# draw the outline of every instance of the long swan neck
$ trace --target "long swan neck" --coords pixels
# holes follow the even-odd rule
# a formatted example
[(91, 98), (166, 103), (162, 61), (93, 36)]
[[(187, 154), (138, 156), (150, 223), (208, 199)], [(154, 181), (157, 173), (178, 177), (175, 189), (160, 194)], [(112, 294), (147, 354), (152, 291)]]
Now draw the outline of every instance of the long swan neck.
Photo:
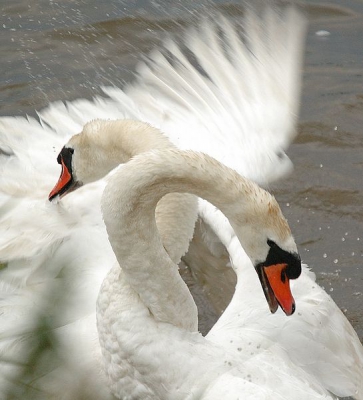
[[(146, 232), (131, 232), (125, 235), (119, 233), (125, 225), (123, 219), (121, 227), (116, 214), (113, 235), (109, 234), (111, 243), (119, 263), (126, 274), (130, 285), (135, 290), (144, 298), (144, 302), (158, 319), (192, 331), (197, 330), (198, 314), (194, 301), (187, 287), (180, 278), (177, 265), (182, 255), (186, 252), (193, 233), (195, 221), (197, 217), (197, 199), (191, 195), (174, 193), (164, 199), (153, 209), (151, 218), (144, 220), (141, 214), (139, 222), (142, 226), (141, 231), (145, 229), (157, 232), (156, 237), (160, 240), (154, 247), (162, 248), (162, 257), (153, 251), (153, 246), (149, 251), (142, 243), (151, 243)], [(88, 134), (97, 135), (87, 142), (92, 142), (97, 150), (98, 157), (107, 157), (103, 160), (98, 160), (97, 167), (104, 168), (101, 174), (105, 174), (120, 164), (125, 164), (123, 168), (127, 167), (127, 162), (135, 156), (153, 150), (163, 151), (174, 147), (168, 139), (157, 129), (145, 123), (132, 120), (101, 121), (97, 121), (102, 126), (96, 126), (94, 120), (90, 127), (85, 127), (83, 134), (86, 139)], [(124, 191), (122, 186), (116, 186), (115, 195)], [(130, 266), (135, 266), (134, 273), (128, 273)], [(122, 209), (122, 198), (117, 203)], [(144, 233), (144, 240), (139, 240)], [(133, 249), (130, 254), (127, 249)], [(153, 230), (150, 224), (154, 224)], [(124, 255), (129, 254), (129, 258)]]
[[(155, 221), (155, 208), (160, 198), (171, 192), (189, 192), (210, 201), (224, 213), (234, 224), (241, 243), (247, 247), (246, 252), (251, 254), (254, 250), (248, 248), (249, 244), (245, 241), (246, 232), (240, 227), (253, 225), (255, 215), (260, 215), (260, 207), (265, 213), (266, 220), (262, 223), (268, 224), (268, 213), (280, 211), (273, 197), (252, 183), (208, 156), (188, 151), (165, 150), (151, 152), (136, 157), (125, 165), (123, 169), (112, 176), (105, 190), (102, 202), (103, 213), (110, 241), (116, 256), (131, 285), (157, 319), (178, 325), (180, 319), (188, 319), (193, 300), (185, 284), (180, 278), (174, 265), (163, 247)], [(289, 230), (286, 222), (281, 215), (280, 221), (282, 231)], [(185, 315), (174, 315), (177, 308), (181, 314), (185, 309)], [(122, 230), (118, 222), (122, 220)]]
[[(167, 137), (159, 130), (143, 122), (132, 120), (94, 120), (84, 126), (82, 133), (71, 138), (67, 146), (74, 149), (74, 159), (73, 169), (76, 179), (85, 184), (104, 177), (112, 170), (121, 164), (126, 164), (133, 156), (155, 149), (163, 150), (174, 147)], [(178, 194), (174, 193), (161, 201), (158, 205), (156, 212), (157, 224), (162, 236), (163, 243), (172, 259), (178, 263), (187, 250), (193, 234), (194, 226), (197, 216), (197, 200), (194, 196), (187, 194)], [(180, 226), (179, 232), (175, 232), (175, 226)]]

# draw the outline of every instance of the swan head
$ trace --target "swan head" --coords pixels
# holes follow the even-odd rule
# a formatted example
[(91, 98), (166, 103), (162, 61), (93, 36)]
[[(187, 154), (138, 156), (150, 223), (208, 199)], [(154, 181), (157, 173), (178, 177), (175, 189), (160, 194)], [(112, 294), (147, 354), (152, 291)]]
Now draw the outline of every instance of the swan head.
[(73, 136), (63, 148), (59, 154), (57, 161), (62, 167), (61, 175), (58, 182), (49, 195), (50, 201), (58, 196), (62, 197), (68, 193), (85, 184), (94, 182), (105, 177), (108, 173), (121, 164), (127, 162), (132, 156), (154, 148), (167, 148), (171, 146), (169, 141), (160, 131), (146, 123), (140, 121), (123, 119), (124, 120), (102, 120), (98, 119), (87, 123), (83, 128), (82, 132)]
[(123, 160), (130, 158), (130, 154), (122, 154), (120, 146), (116, 143), (117, 133), (126, 130), (132, 122), (127, 120), (114, 121), (106, 120), (95, 120), (86, 124), (81, 132), (73, 136), (65, 145), (60, 152), (57, 159), (62, 168), (59, 180), (49, 195), (49, 200), (51, 201), (58, 196), (62, 197), (87, 183), (91, 183), (103, 178)]
[(287, 316), (293, 314), (295, 310), (295, 302), (290, 289), (290, 280), (299, 278), (301, 271), (301, 259), (298, 253), (297, 247), (288, 224), (282, 213), (280, 208), (275, 198), (265, 191), (261, 191), (259, 201), (253, 202), (246, 218), (238, 222), (238, 225), (233, 224), (236, 232), (240, 239), (242, 246), (253, 264), (257, 273), (270, 309), (273, 314), (280, 306)]
[(265, 260), (256, 264), (255, 268), (259, 278), (267, 301), (271, 312), (275, 314), (279, 305), (286, 315), (292, 315), (295, 310), (295, 302), (290, 289), (290, 279), (297, 279), (301, 273), (301, 260), (297, 251), (289, 251), (285, 250), (274, 241), (268, 238), (266, 242), (269, 248)]

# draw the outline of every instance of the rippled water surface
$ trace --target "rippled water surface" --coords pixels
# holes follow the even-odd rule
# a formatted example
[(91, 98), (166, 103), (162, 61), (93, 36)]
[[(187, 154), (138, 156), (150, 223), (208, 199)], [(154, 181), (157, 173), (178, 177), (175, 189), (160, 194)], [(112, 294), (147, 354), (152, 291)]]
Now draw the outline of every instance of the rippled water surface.
[[(295, 170), (290, 178), (272, 188), (288, 219), (297, 240), (303, 259), (316, 272), (319, 281), (346, 313), (363, 339), (363, 189), (363, 10), (363, 2), (351, 0), (323, 2), (307, 1), (305, 5), (310, 21), (306, 51), (299, 136), (288, 151), (295, 165)], [(80, 97), (90, 98), (100, 92), (100, 84), (121, 86), (132, 79), (135, 63), (162, 39), (166, 31), (178, 32), (198, 14), (205, 13), (212, 5), (237, 16), (243, 8), (236, 2), (214, 1), (118, 1), (114, 0), (34, 1), (16, 0), (2, 6), (2, 32), (0, 36), (0, 115), (18, 115), (33, 114), (51, 101), (70, 100)]]

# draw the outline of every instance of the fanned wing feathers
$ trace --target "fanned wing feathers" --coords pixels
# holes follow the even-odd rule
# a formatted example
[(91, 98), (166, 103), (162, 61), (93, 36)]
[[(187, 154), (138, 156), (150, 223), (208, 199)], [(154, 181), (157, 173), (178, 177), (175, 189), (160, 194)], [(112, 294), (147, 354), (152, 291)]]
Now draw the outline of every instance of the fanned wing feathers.
[(291, 169), (291, 164), (284, 151), (294, 137), (300, 90), (300, 68), (306, 23), (295, 9), (290, 8), (282, 14), (267, 12), (263, 20), (247, 12), (243, 27), (243, 38), (226, 18), (220, 17), (214, 25), (204, 20), (198, 29), (187, 32), (184, 44), (188, 51), (184, 52), (171, 40), (165, 42), (163, 50), (156, 50), (151, 53), (149, 60), (138, 68), (140, 77), (136, 83), (125, 90), (139, 107), (145, 119), (162, 129), (178, 147), (205, 152), (261, 184), (266, 184), (282, 176)]

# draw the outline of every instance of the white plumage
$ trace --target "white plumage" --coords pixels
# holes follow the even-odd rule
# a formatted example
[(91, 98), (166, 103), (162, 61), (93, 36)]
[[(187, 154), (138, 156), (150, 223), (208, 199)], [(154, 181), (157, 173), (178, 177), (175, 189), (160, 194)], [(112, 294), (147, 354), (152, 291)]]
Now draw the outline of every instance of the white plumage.
[[(54, 315), (53, 320), (47, 322), (68, 351), (49, 362), (51, 373), (43, 378), (45, 386), (63, 388), (69, 377), (79, 375), (79, 382), (69, 386), (69, 393), (85, 388), (82, 381), (87, 381), (88, 398), (107, 398), (108, 392), (95, 383), (103, 380), (101, 370), (95, 379), (78, 369), (80, 355), (89, 353), (89, 347), (82, 347), (82, 333), (87, 334), (89, 324), (94, 324), (94, 305), (102, 281), (114, 259), (98, 209), (104, 182), (99, 182), (80, 189), (60, 202), (56, 209), (45, 200), (60, 171), (55, 159), (63, 144), (91, 118), (134, 118), (149, 122), (160, 129), (180, 148), (205, 152), (263, 186), (281, 177), (292, 167), (284, 152), (294, 136), (300, 93), (300, 67), (305, 26), (305, 21), (295, 9), (288, 8), (280, 13), (268, 9), (261, 19), (248, 12), (243, 21), (243, 42), (232, 25), (222, 17), (215, 23), (204, 21), (198, 29), (185, 34), (184, 44), (194, 55), (200, 66), (194, 67), (172, 40), (165, 41), (164, 50), (155, 50), (147, 61), (140, 66), (138, 80), (123, 91), (117, 88), (105, 88), (108, 99), (78, 100), (68, 104), (54, 103), (39, 113), (39, 122), (32, 118), (8, 117), (0, 119), (0, 261), (8, 264), (1, 272), (0, 300), (1, 316), (1, 357), (5, 365), (0, 388), (6, 387), (6, 375), (20, 370), (13, 363), (28, 346), (24, 339), (39, 322), (33, 315)], [(363, 399), (363, 354), (362, 347), (352, 327), (329, 296), (316, 283), (313, 275), (306, 267), (293, 289), (299, 311), (289, 318), (281, 314), (270, 315), (254, 272), (233, 231), (222, 214), (208, 203), (200, 201), (199, 214), (227, 248), (238, 277), (239, 293), (243, 293), (243, 308), (237, 309), (232, 305), (220, 319), (212, 332), (224, 332), (216, 336), (251, 342), (258, 349), (277, 347), (287, 354), (294, 364), (303, 368), (325, 387), (338, 395)], [(51, 296), (59, 287), (67, 293), (59, 303)], [(233, 322), (237, 314), (240, 327), (242, 318), (247, 329), (234, 330)], [(80, 339), (72, 343), (66, 340), (69, 331)], [(39, 366), (39, 375), (44, 371), (44, 364)], [(171, 56), (171, 63), (163, 54)], [(60, 364), (67, 367), (56, 370)]]

